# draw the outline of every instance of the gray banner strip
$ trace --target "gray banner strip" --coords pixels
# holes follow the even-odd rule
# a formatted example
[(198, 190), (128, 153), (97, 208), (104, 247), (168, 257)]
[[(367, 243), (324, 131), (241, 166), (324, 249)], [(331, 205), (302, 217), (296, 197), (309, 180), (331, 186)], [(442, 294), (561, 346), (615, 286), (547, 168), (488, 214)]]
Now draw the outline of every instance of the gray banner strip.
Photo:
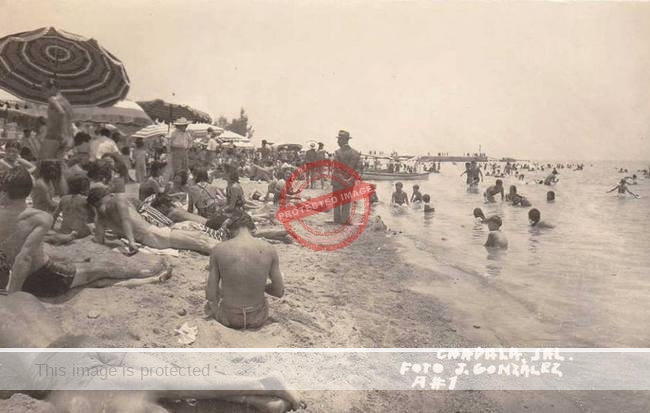
[(272, 390), (288, 388), (298, 390), (650, 390), (650, 351), (621, 352), (562, 352), (550, 349), (520, 351), (512, 349), (494, 350), (476, 349), (452, 350), (422, 353), (404, 352), (222, 352), (94, 352), (34, 352), (0, 353), (0, 390)]

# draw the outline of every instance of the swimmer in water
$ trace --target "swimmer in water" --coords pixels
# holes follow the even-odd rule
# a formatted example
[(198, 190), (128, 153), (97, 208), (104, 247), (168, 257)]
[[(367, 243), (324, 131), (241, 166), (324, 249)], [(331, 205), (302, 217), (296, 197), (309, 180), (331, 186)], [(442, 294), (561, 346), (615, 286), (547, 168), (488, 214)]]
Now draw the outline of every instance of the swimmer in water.
[(502, 221), (500, 217), (496, 216), (493, 216), (486, 220), (489, 230), (488, 238), (484, 246), (488, 248), (508, 249), (508, 241), (504, 234), (499, 230), (502, 225)]
[(509, 189), (509, 193), (505, 196), (505, 200), (512, 203), (513, 206), (531, 207), (531, 203), (522, 195), (517, 193), (517, 189), (515, 185), (511, 185)]
[(471, 176), (470, 165), (472, 165), (468, 162), (466, 162), (465, 165), (465, 171), (461, 173), (461, 177), (464, 175), (466, 175), (466, 184), (469, 185), (471, 184)]
[(627, 182), (626, 179), (621, 179), (621, 180), (617, 186), (616, 186), (605, 193), (610, 193), (616, 190), (619, 195), (625, 195), (627, 192), (636, 198), (639, 198), (639, 195), (632, 192), (631, 192), (627, 186)]
[(424, 203), (424, 211), (425, 213), (434, 212), (435, 210), (435, 208), (431, 206), (430, 205), (430, 197), (428, 194), (424, 194), (422, 197), (422, 199)]
[(481, 208), (474, 208), (473, 213), (474, 218), (479, 219), (481, 223), (486, 223), (486, 219), (487, 220)]
[(546, 199), (547, 197), (547, 202), (554, 202), (555, 200), (555, 192), (553, 191), (548, 191), (547, 194)]
[(487, 203), (488, 202), (495, 202), (494, 196), (499, 193), (501, 194), (501, 198), (502, 202), (504, 199), (504, 192), (503, 183), (501, 179), (497, 179), (495, 183), (495, 185), (488, 187), (484, 193), (484, 197)]
[(554, 228), (554, 226), (545, 222), (541, 221), (541, 214), (539, 210), (535, 208), (532, 208), (529, 212), (528, 214), (529, 220), (531, 227), (540, 228)]
[(391, 205), (398, 205), (400, 206), (405, 205), (409, 205), (409, 202), (407, 193), (402, 190), (403, 186), (402, 182), (397, 182), (395, 185), (395, 191), (392, 195), (391, 201)]
[(418, 202), (422, 202), (423, 200), (422, 194), (420, 193), (419, 189), (419, 185), (415, 184), (417, 185), (413, 185), (412, 190), (413, 190), (411, 198), (411, 203)]

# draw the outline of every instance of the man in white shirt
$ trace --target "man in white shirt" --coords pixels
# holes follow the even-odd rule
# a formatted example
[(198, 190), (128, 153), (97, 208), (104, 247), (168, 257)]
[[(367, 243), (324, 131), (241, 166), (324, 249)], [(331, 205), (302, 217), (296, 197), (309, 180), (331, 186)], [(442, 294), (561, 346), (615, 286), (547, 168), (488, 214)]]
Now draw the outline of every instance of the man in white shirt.
[(188, 150), (190, 147), (193, 140), (192, 136), (187, 129), (190, 122), (185, 118), (184, 117), (177, 119), (174, 123), (176, 129), (172, 132), (168, 142), (168, 152), (171, 156), (171, 176), (175, 176), (180, 171), (188, 169)]
[(212, 166), (213, 161), (216, 156), (216, 153), (219, 147), (219, 142), (216, 137), (216, 134), (213, 128), (208, 128), (207, 130), (209, 137), (207, 145), (207, 162), (209, 167)]
[(99, 135), (96, 135), (95, 139), (91, 140), (89, 150), (89, 159), (92, 161), (101, 159), (105, 154), (110, 153), (114, 153), (118, 154), (120, 153), (119, 149), (114, 141), (110, 137), (111, 133), (107, 128), (103, 128), (99, 130)]

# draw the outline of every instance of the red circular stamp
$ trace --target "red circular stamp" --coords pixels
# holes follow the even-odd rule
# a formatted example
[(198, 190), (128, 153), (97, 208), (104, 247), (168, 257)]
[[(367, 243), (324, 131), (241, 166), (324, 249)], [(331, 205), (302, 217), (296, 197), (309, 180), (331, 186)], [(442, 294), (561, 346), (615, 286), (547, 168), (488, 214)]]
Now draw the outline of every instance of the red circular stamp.
[[(275, 216), (278, 221), (282, 222), (287, 232), (300, 244), (315, 251), (333, 251), (349, 245), (361, 234), (367, 225), (370, 211), (370, 196), (375, 190), (370, 184), (362, 182), (360, 176), (355, 170), (340, 162), (328, 160), (322, 160), (304, 164), (295, 170), (287, 180), (279, 195), (279, 209)], [(307, 200), (301, 200), (300, 195), (312, 182), (323, 179), (331, 180), (333, 191)], [(334, 217), (334, 228), (329, 228), (325, 213)]]

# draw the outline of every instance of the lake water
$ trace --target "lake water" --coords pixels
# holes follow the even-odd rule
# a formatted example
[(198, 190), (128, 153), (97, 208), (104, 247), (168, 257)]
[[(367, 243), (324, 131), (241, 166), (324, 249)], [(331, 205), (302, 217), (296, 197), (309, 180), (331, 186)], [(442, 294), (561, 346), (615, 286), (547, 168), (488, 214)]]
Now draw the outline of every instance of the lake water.
[[(411, 210), (401, 215), (392, 214), (388, 205), (393, 182), (376, 182), (381, 204), (375, 208), (390, 228), (402, 232), (405, 259), (418, 265), (453, 272), (459, 281), (469, 280), (480, 287), (467, 289), (431, 284), (417, 287), (427, 293), (450, 300), (471, 319), (478, 317), (496, 332), (503, 343), (521, 346), (530, 345), (608, 347), (650, 347), (650, 181), (636, 170), (646, 168), (647, 164), (624, 162), (585, 163), (584, 171), (560, 169), (559, 182), (552, 187), (533, 183), (537, 179), (543, 179), (549, 171), (524, 171), (525, 181), (519, 181), (514, 176), (503, 178), (505, 190), (513, 183), (542, 213), (542, 220), (554, 225), (553, 229), (530, 229), (527, 216), (529, 208), (515, 207), (503, 201), (484, 205), (482, 193), (496, 178), (486, 177), (478, 193), (467, 193), (464, 181), (459, 175), (464, 169), (463, 165), (442, 164), (441, 174), (431, 174), (427, 181), (403, 181), (410, 196), (413, 183), (419, 184), (421, 192), (430, 194), (436, 213), (426, 218), (422, 210)], [(480, 206), (487, 216), (497, 213), (503, 220), (502, 230), (509, 242), (509, 248), (501, 252), (490, 252), (483, 246), (488, 234), (487, 226), (474, 222), (472, 209)], [(641, 199), (617, 197), (615, 193), (605, 194), (625, 175), (617, 172), (618, 166), (638, 175), (638, 185), (630, 185), (631, 190), (642, 195)], [(555, 203), (546, 202), (546, 191), (555, 190)]]

